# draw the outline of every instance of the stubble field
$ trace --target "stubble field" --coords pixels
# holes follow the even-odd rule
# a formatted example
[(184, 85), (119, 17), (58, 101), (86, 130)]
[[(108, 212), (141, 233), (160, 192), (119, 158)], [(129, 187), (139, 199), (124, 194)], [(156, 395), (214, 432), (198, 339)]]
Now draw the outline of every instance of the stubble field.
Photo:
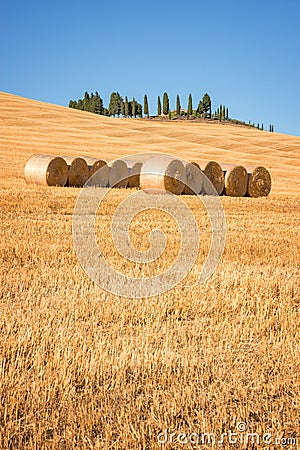
[[(299, 178), (300, 138), (215, 124), (149, 123), (145, 121), (99, 118), (92, 115), (1, 94), (0, 158), (1, 168), (1, 307), (0, 448), (7, 449), (123, 449), (191, 448), (211, 448), (215, 436), (217, 447), (229, 448), (271, 448), (277, 442), (296, 448), (300, 438), (299, 398), (300, 358), (299, 349), (300, 333), (299, 238), (300, 216)], [(161, 150), (198, 161), (212, 159), (254, 164), (258, 161), (271, 169), (274, 189), (268, 198), (221, 198), (227, 224), (225, 252), (215, 273), (204, 285), (195, 285), (210, 244), (210, 232), (207, 214), (192, 196), (183, 197), (199, 224), (201, 239), (199, 257), (189, 275), (171, 291), (156, 297), (130, 300), (108, 294), (90, 280), (82, 269), (74, 252), (72, 236), (72, 217), (79, 190), (70, 188), (50, 188), (27, 186), (23, 179), (23, 166), (31, 153), (110, 155), (114, 157), (136, 152)], [(180, 235), (172, 218), (161, 212), (142, 213), (131, 227), (132, 242), (141, 250), (147, 249), (149, 232), (158, 226), (168, 237), (166, 254), (151, 268), (151, 272), (164, 270), (177, 255), (180, 244)], [(149, 270), (140, 263), (127, 263), (117, 252), (109, 235), (111, 219), (119, 203), (128, 195), (128, 191), (114, 190), (99, 211), (96, 229), (100, 249), (118, 270), (138, 277), (149, 276)]]

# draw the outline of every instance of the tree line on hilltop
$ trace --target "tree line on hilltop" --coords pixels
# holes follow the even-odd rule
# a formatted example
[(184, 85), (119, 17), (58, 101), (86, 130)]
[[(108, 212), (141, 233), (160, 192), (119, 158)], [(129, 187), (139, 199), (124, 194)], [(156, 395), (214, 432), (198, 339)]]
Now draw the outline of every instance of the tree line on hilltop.
[(78, 101), (70, 100), (69, 107), (102, 115), (107, 116), (116, 116), (120, 117), (120, 115), (127, 117), (143, 117), (143, 109), (141, 104), (137, 102), (134, 98), (129, 101), (126, 95), (124, 100), (121, 95), (117, 92), (113, 92), (110, 96), (110, 100), (109, 104), (107, 108), (105, 107), (102, 99), (97, 91), (90, 94), (86, 91), (84, 95), (83, 99), (79, 99)]
[[(127, 95), (125, 99), (117, 92), (111, 92), (109, 106), (105, 108), (103, 100), (97, 91), (90, 94), (86, 91), (83, 98), (76, 101), (74, 100), (70, 100), (69, 107), (106, 116), (141, 117), (145, 116), (150, 118), (150, 115), (147, 95), (144, 96), (143, 106), (134, 99), (128, 100)], [(170, 103), (168, 94), (165, 92), (163, 95), (163, 103), (161, 103), (161, 99), (158, 95), (157, 106), (157, 117), (162, 115), (167, 116), (176, 114), (179, 116), (193, 116), (205, 118), (211, 118), (212, 116), (210, 96), (206, 93), (198, 104), (197, 109), (193, 110), (193, 104), (192, 95), (189, 94), (187, 110), (182, 109), (179, 94), (176, 98), (176, 110), (170, 111)], [(228, 115), (228, 107), (227, 109), (227, 117)], [(225, 118), (225, 114), (221, 117)]]
[[(100, 115), (118, 117), (135, 118), (150, 117), (148, 98), (145, 93), (144, 97), (143, 105), (135, 100), (135, 98), (129, 101), (126, 95), (124, 99), (117, 91), (111, 93), (108, 107), (105, 107), (103, 100), (97, 91), (90, 94), (86, 91), (82, 99), (74, 100), (69, 100), (69, 107), (72, 108), (90, 112)], [(158, 95), (157, 102), (157, 113), (155, 117), (160, 116), (168, 117), (169, 119), (182, 118), (188, 119), (195, 118), (210, 119), (235, 123), (255, 127), (255, 124), (250, 121), (247, 123), (229, 117), (229, 108), (222, 104), (212, 113), (212, 100), (207, 92), (198, 103), (197, 108), (193, 109), (193, 98), (189, 93), (186, 110), (182, 108), (179, 95), (176, 96), (176, 107), (172, 111), (170, 108), (170, 101), (167, 92), (164, 92), (162, 99)], [(257, 124), (256, 128), (263, 130), (265, 126)], [(274, 126), (270, 124), (269, 129), (270, 133), (274, 131)]]

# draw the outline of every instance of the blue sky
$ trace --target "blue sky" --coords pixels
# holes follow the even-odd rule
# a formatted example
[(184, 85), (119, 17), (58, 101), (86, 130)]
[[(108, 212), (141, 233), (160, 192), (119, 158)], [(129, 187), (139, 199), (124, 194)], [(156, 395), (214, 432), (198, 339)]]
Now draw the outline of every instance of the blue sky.
[(81, 98), (85, 91), (98, 91), (107, 106), (110, 93), (117, 90), (123, 96), (134, 97), (142, 103), (144, 94), (148, 95), (151, 115), (156, 113), (157, 97), (167, 91), (169, 95), (171, 108), (175, 108), (176, 94), (180, 95), (182, 106), (186, 107), (188, 94), (192, 94), (195, 107), (206, 91), (211, 95), (214, 110), (221, 103), (229, 107), (230, 117), (262, 124), (266, 130), (271, 122), (278, 132), (300, 135), (300, 0), (273, 1), (193, 0), (186, 1), (168, 0), (136, 1), (102, 0), (70, 1), (2, 0), (0, 4), (0, 90), (39, 100), (68, 106), (68, 100)]

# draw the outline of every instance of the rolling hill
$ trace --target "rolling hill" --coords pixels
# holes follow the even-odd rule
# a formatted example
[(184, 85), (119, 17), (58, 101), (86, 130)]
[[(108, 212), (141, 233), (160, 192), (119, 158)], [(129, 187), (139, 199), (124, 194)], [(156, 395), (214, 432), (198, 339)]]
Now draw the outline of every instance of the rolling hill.
[(300, 137), (275, 133), (271, 133), (255, 129), (227, 124), (211, 123), (197, 123), (182, 121), (161, 122), (141, 119), (110, 118), (51, 104), (41, 102), (5, 93), (0, 91), (0, 149), (1, 185), (5, 186), (10, 178), (21, 184), (26, 182), (23, 179), (23, 170), (27, 159), (34, 153), (49, 153), (59, 155), (89, 155), (112, 159), (127, 154), (158, 151), (168, 153), (199, 162), (213, 160), (229, 164), (264, 165), (271, 171), (273, 183), (272, 194), (297, 195), (300, 191)]
[[(165, 437), (175, 436), (172, 448), (179, 448), (175, 441), (176, 435), (199, 436), (199, 443), (209, 448), (229, 431), (234, 439), (221, 445), (226, 450), (231, 450), (234, 441), (238, 448), (257, 448), (263, 441), (246, 440), (248, 434), (252, 437), (272, 436), (273, 442), (295, 448), (300, 431), (299, 417), (300, 379), (299, 354), (300, 328), (300, 256), (299, 224), (300, 202), (300, 138), (243, 127), (211, 123), (177, 122), (109, 118), (0, 93), (0, 257), (2, 269), (0, 273), (0, 356), (0, 448), (17, 450), (50, 449), (161, 449)], [(188, 207), (199, 228), (199, 251), (189, 273), (170, 290), (150, 298), (146, 295), (140, 299), (140, 285), (132, 290), (130, 299), (109, 292), (87, 275), (76, 255), (74, 241), (74, 210), (80, 192), (91, 196), (99, 194), (100, 190), (26, 185), (22, 171), (28, 157), (37, 152), (60, 154), (86, 154), (111, 158), (136, 152), (147, 152), (158, 150), (198, 161), (213, 159), (230, 163), (263, 164), (272, 171), (273, 187), (270, 197), (250, 198), (220, 197), (226, 217), (226, 239), (224, 252), (212, 276), (203, 284), (198, 280), (211, 247), (211, 224), (204, 206), (197, 196), (170, 197)], [(142, 202), (140, 213), (132, 217), (130, 208), (124, 209), (121, 218), (115, 212), (124, 207), (127, 197), (134, 199), (144, 193), (113, 188), (99, 206), (94, 228), (100, 253), (114, 272), (110, 278), (111, 286), (118, 285), (119, 272), (129, 280), (139, 278), (143, 281), (165, 272), (171, 281), (181, 269), (173, 265), (181, 252), (183, 264), (189, 260), (195, 249), (195, 240), (188, 221), (185, 234), (180, 232), (178, 217), (184, 222), (186, 217), (181, 205), (164, 210), (163, 206), (169, 203), (169, 196), (157, 196), (151, 208), (145, 209)], [(156, 259), (148, 263), (126, 258), (118, 249), (112, 231), (115, 217), (119, 236), (140, 252), (147, 251), (152, 243), (151, 232), (158, 229), (166, 236), (166, 250)], [(82, 214), (82, 250), (89, 256), (85, 226), (92, 216)], [(126, 223), (131, 220), (130, 225), (126, 240)], [(99, 281), (105, 271), (99, 271)]]

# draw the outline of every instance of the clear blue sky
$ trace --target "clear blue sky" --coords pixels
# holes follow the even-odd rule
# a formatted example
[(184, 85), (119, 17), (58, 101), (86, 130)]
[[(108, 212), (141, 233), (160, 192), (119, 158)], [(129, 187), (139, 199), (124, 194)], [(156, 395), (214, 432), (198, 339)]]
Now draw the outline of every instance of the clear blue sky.
[(279, 132), (300, 135), (300, 0), (254, 0), (250, 1), (238, 0), (140, 1), (89, 0), (81, 1), (2, 0), (0, 4), (0, 90), (11, 93), (48, 102), (67, 105), (69, 100), (81, 98), (85, 91), (98, 91), (107, 106), (110, 93), (116, 90), (123, 96), (134, 97), (142, 103), (144, 94), (148, 95), (151, 113), (156, 114), (157, 96), (167, 91), (169, 95), (171, 108), (175, 108), (175, 95), (180, 94), (182, 106), (186, 107), (188, 94), (192, 94), (195, 107), (206, 91), (211, 95), (214, 110), (221, 103), (228, 106), (231, 117), (263, 123), (266, 130), (271, 122)]

